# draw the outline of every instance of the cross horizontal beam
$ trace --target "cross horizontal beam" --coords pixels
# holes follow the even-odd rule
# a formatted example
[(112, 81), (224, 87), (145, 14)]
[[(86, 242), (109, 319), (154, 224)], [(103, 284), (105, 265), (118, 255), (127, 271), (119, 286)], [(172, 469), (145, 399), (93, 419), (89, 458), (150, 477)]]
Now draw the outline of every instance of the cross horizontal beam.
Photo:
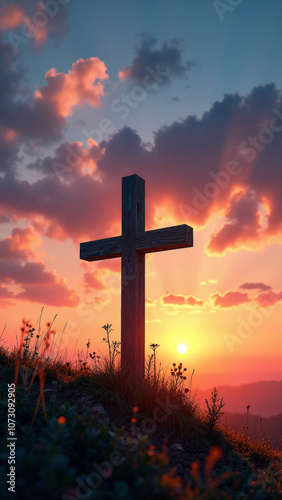
[[(189, 247), (193, 247), (193, 229), (189, 226), (185, 224), (138, 233), (136, 234), (136, 251), (143, 253), (149, 253), (174, 249)], [(117, 257), (121, 257), (122, 251), (122, 236), (109, 238), (82, 243), (80, 245), (80, 258), (89, 261), (95, 261), (109, 259)]]
[(119, 237), (115, 237), (86, 242), (80, 244), (80, 259), (88, 261), (95, 261), (121, 257), (122, 247), (122, 236), (117, 236)]
[(143, 233), (138, 233), (136, 237), (136, 250), (143, 253), (149, 253), (168, 250), (189, 247), (193, 247), (193, 230), (189, 225), (184, 224), (182, 225), (174, 226), (170, 227), (147, 231)]

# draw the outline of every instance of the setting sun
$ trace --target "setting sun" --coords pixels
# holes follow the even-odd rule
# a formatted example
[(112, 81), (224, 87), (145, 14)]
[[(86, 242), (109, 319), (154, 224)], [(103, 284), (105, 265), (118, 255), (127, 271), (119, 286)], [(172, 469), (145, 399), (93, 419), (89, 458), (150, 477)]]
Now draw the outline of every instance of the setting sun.
[(177, 348), (178, 352), (181, 354), (183, 354), (187, 352), (187, 346), (184, 344), (179, 344)]

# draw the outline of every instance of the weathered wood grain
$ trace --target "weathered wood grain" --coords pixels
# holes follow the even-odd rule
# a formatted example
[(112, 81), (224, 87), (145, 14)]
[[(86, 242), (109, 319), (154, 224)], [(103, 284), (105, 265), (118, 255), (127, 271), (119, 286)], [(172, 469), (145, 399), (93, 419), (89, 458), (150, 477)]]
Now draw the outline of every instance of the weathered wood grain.
[(148, 253), (169, 250), (188, 247), (193, 247), (193, 230), (189, 225), (181, 225), (175, 226), (159, 229), (143, 232), (145, 233), (138, 233), (136, 237), (136, 250), (140, 252)]
[(109, 238), (99, 240), (82, 243), (80, 245), (80, 259), (91, 261), (95, 261), (114, 258), (121, 257), (122, 249), (122, 240), (121, 236), (117, 237)]
[(136, 252), (136, 233), (145, 231), (145, 181), (136, 175), (134, 176), (126, 177), (122, 179), (122, 274), (121, 323), (121, 364), (132, 372), (134, 372), (140, 376), (144, 377), (145, 341), (145, 255), (140, 253)]

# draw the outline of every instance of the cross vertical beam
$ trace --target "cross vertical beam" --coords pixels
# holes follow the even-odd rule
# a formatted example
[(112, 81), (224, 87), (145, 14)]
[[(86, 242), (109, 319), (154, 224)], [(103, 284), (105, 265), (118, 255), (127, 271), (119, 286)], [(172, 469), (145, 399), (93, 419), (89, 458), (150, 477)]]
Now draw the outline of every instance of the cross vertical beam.
[(140, 377), (144, 377), (145, 359), (145, 254), (149, 253), (189, 247), (193, 247), (193, 229), (185, 224), (155, 230), (145, 231), (145, 181), (137, 175), (131, 175), (122, 179), (122, 235), (115, 237), (80, 243), (80, 258), (89, 262), (120, 257), (122, 258), (121, 323), (121, 369), (125, 368)]
[(145, 181), (137, 175), (122, 178), (122, 260), (121, 264), (122, 268), (121, 295), (121, 365), (140, 376), (144, 377), (145, 341), (145, 254), (136, 250), (136, 241), (137, 233), (145, 233)]

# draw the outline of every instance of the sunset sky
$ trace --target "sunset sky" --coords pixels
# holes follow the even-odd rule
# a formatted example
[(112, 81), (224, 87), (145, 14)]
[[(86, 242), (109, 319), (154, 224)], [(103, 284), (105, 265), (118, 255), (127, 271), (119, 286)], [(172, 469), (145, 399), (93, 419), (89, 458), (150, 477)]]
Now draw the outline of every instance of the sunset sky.
[[(282, 380), (281, 356), (282, 352), (281, 320), (282, 302), (281, 264), (282, 224), (282, 112), (281, 89), (282, 5), (280, 0), (152, 0), (106, 0), (102, 2), (65, 0), (21, 0), (0, 3), (0, 275), (0, 331), (7, 324), (4, 337), (7, 346), (14, 345), (23, 317), (35, 324), (44, 305), (43, 326), (57, 314), (54, 325), (58, 333), (66, 326), (62, 349), (70, 357), (75, 346), (84, 351), (90, 337), (90, 351), (104, 351), (102, 324), (113, 324), (113, 339), (120, 340), (120, 259), (89, 263), (79, 260), (79, 242), (121, 235), (121, 178), (137, 173), (146, 181), (146, 230), (186, 223), (194, 228), (194, 247), (146, 255), (146, 348), (153, 342), (161, 345), (156, 354), (165, 369), (180, 360), (190, 373), (195, 369), (195, 385), (203, 388), (221, 384), (235, 385), (260, 380)], [(177, 352), (177, 344), (187, 344), (188, 350), (184, 355)]]

